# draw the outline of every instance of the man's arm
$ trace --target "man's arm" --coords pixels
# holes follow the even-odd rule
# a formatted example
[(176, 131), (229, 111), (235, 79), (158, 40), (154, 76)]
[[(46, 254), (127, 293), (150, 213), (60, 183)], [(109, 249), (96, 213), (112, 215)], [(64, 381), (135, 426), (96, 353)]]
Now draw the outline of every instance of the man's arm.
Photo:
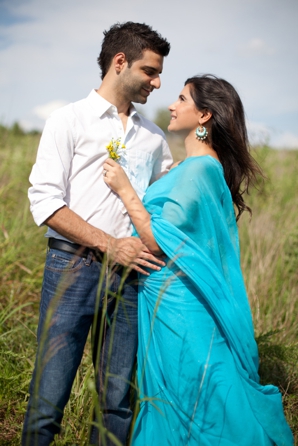
[(79, 215), (72, 211), (67, 206), (63, 206), (46, 219), (44, 223), (59, 234), (75, 243), (98, 250), (106, 254), (115, 262), (124, 266), (128, 266), (137, 271), (147, 275), (149, 274), (141, 268), (148, 267), (155, 270), (161, 269), (156, 263), (163, 266), (164, 262), (149, 253), (145, 245), (136, 237), (130, 237), (117, 239), (96, 228), (83, 220)]
[(130, 267), (146, 274), (142, 266), (148, 267), (152, 269), (159, 269), (156, 264), (165, 265), (162, 261), (152, 256), (138, 238), (132, 237), (116, 239), (88, 223), (76, 213), (69, 209), (64, 199), (66, 192), (66, 187), (73, 159), (74, 145), (72, 129), (65, 112), (53, 115), (47, 122), (41, 138), (36, 161), (30, 176), (32, 187), (28, 190), (33, 218), (38, 226), (45, 224), (62, 236), (75, 243), (107, 253), (114, 262)]

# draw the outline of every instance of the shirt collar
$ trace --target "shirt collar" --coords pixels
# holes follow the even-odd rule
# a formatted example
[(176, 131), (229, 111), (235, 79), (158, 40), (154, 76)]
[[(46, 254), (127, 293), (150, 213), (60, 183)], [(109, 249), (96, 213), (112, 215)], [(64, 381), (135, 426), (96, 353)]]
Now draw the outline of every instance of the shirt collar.
[[(89, 102), (96, 114), (100, 117), (105, 113), (109, 111), (110, 112), (117, 111), (116, 107), (105, 99), (100, 95), (93, 89), (90, 93), (87, 98)], [(136, 109), (132, 103), (130, 107), (130, 112), (129, 116), (132, 117), (139, 117)]]
[(130, 110), (130, 114), (129, 116), (131, 117), (136, 116), (134, 117), (139, 117), (139, 115), (134, 105), (132, 104), (131, 103)]

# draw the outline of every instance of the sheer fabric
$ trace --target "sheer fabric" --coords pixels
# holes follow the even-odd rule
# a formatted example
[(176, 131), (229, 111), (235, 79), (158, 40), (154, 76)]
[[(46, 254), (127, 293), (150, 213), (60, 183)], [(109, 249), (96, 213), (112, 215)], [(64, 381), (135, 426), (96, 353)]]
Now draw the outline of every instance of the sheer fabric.
[(169, 445), (236, 446), (273, 446), (288, 446), (293, 444), (293, 438), (284, 416), (280, 392), (273, 385), (263, 386), (259, 384), (257, 346), (255, 341), (251, 314), (241, 271), (238, 235), (231, 195), (225, 181), (221, 164), (210, 156), (188, 158), (159, 181), (150, 186), (144, 199), (144, 204), (151, 216), (151, 226), (155, 239), (167, 257), (167, 266), (143, 278), (139, 291), (139, 322), (138, 381), (141, 394), (140, 412), (135, 425), (132, 444), (136, 446)]

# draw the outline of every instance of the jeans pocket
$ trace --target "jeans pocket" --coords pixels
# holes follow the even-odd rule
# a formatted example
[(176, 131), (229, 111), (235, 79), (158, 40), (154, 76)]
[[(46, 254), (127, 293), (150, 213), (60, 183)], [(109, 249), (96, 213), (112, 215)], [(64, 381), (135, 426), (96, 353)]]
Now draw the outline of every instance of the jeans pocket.
[(65, 273), (68, 272), (74, 272), (79, 270), (85, 265), (86, 259), (60, 250), (50, 249), (47, 254), (47, 256), (45, 268), (50, 271)]

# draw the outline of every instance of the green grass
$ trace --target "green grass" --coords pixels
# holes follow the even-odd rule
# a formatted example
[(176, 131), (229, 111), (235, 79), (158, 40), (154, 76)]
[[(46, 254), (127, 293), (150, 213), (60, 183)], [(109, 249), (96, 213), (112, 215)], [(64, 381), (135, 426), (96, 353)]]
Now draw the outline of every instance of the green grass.
[(267, 178), (262, 189), (258, 192), (254, 190), (248, 201), (253, 210), (253, 215), (251, 222), (248, 215), (243, 216), (240, 221), (242, 266), (252, 310), (260, 355), (260, 374), (262, 383), (272, 383), (278, 386), (282, 392), (286, 415), (295, 435), (295, 440), (298, 445), (298, 321), (297, 317), (298, 311), (298, 180), (297, 172), (298, 160), (298, 151), (275, 151), (268, 148), (256, 151), (256, 158), (264, 170)]
[[(262, 383), (273, 383), (279, 386), (283, 394), (286, 415), (298, 441), (298, 324), (297, 320), (298, 300), (298, 201), (297, 193), (298, 187), (297, 167), (298, 163), (298, 151), (276, 151), (261, 147), (254, 154), (268, 177), (261, 191), (253, 190), (247, 201), (253, 210), (252, 220), (245, 214), (240, 220), (241, 255), (242, 265), (253, 314), (261, 361), (260, 371)], [(28, 387), (35, 357), (39, 299), (46, 246), (43, 228), (37, 228), (32, 219), (27, 198), (28, 178), (36, 153), (39, 135), (24, 135), (14, 129), (10, 131), (0, 126), (0, 346), (1, 361), (0, 376), (0, 445), (18, 445), (28, 396)], [(86, 444), (92, 416), (92, 398), (94, 394), (93, 375), (90, 346), (87, 346), (81, 366), (76, 377), (70, 402), (67, 407), (63, 424), (65, 433), (57, 439), (56, 445)], [(185, 157), (179, 140), (173, 138), (170, 142), (177, 160)]]

